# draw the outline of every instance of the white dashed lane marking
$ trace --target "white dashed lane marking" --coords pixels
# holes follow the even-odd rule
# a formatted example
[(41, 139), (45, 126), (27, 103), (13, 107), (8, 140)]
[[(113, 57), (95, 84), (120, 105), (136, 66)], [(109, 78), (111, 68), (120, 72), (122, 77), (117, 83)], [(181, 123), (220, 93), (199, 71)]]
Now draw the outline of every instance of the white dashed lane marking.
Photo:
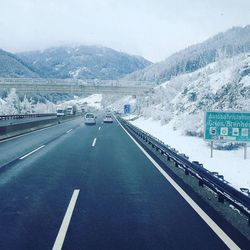
[(92, 147), (94, 147), (96, 143), (97, 138), (94, 138), (92, 145)]
[(63, 220), (60, 228), (56, 239), (52, 250), (61, 250), (63, 245), (64, 241), (68, 228), (70, 222), (74, 209), (76, 202), (80, 191), (79, 189), (75, 189), (73, 193), (69, 204), (67, 209)]
[(39, 147), (30, 152), (19, 158), (21, 160), (25, 159), (27, 157), (32, 154), (36, 152), (46, 146), (44, 145), (43, 145)]

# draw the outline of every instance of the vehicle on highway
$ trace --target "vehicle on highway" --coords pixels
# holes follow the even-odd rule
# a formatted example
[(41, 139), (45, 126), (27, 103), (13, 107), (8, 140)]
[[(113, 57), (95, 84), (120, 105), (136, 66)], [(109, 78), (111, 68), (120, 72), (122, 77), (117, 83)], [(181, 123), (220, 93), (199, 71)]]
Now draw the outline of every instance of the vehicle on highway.
[(69, 115), (75, 115), (77, 110), (76, 107), (76, 105), (71, 105), (67, 107), (66, 110), (66, 114)]
[(58, 108), (56, 112), (57, 116), (58, 117), (65, 116), (65, 110), (62, 108)]
[(113, 119), (111, 114), (106, 114), (103, 120), (104, 123), (113, 123)]
[(93, 125), (96, 124), (96, 118), (95, 114), (91, 113), (86, 113), (85, 115), (85, 119), (84, 120), (85, 124), (89, 125)]

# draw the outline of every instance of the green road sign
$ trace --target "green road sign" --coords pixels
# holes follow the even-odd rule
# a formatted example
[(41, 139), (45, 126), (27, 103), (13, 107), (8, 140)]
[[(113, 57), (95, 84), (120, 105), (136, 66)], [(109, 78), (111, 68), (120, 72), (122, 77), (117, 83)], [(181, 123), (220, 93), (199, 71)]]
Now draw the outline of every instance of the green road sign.
[(204, 139), (212, 141), (229, 141), (246, 142), (250, 141), (250, 112), (217, 112), (209, 111), (205, 112), (204, 131)]

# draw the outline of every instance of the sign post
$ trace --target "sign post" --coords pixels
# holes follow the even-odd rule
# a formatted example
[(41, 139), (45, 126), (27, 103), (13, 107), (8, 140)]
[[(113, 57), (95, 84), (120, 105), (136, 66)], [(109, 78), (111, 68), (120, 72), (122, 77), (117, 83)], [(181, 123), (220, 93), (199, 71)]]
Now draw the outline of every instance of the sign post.
[(211, 147), (210, 158), (213, 158), (213, 141), (211, 141)]
[(205, 112), (204, 131), (204, 139), (211, 142), (211, 152), (210, 156), (213, 157), (213, 141), (230, 142), (245, 142), (244, 153), (244, 159), (248, 158), (247, 157), (247, 144), (250, 140), (250, 112), (222, 112), (209, 111)]

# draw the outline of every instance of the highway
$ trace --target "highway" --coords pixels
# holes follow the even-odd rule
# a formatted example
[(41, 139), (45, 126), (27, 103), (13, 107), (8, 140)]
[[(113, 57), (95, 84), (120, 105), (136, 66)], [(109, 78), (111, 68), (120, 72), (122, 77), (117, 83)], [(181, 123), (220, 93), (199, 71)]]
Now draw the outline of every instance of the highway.
[(180, 194), (177, 190), (155, 166), (132, 140), (116, 120), (111, 124), (102, 124), (102, 114), (98, 115), (97, 124), (93, 126), (86, 126), (81, 118), (4, 141), (0, 142), (0, 249), (22, 250), (37, 249), (91, 249), (200, 249), (228, 249), (228, 245), (232, 249), (248, 248), (244, 245), (238, 247), (232, 239), (226, 237), (213, 225), (209, 225)]

